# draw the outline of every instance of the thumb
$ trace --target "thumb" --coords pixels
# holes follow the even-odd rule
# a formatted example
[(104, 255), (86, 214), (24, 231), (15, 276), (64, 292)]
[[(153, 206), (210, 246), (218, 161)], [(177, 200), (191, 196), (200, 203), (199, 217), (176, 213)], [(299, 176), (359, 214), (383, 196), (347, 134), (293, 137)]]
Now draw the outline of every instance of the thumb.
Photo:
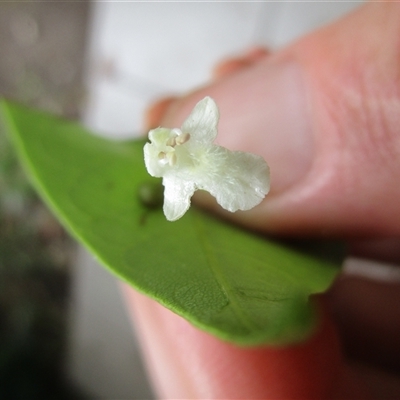
[[(271, 191), (262, 204), (250, 211), (230, 214), (226, 216), (249, 227), (279, 234), (372, 235), (398, 235), (400, 231), (399, 183), (400, 167), (400, 51), (398, 44), (400, 33), (400, 3), (371, 3), (332, 25), (313, 33), (287, 48), (261, 60), (252, 66), (230, 75), (173, 103), (162, 121), (163, 126), (179, 126), (197, 101), (207, 95), (213, 97), (219, 106), (221, 115), (218, 143), (233, 150), (249, 151), (264, 157), (271, 168)], [(199, 196), (197, 200), (206, 206), (222, 212), (209, 196)]]

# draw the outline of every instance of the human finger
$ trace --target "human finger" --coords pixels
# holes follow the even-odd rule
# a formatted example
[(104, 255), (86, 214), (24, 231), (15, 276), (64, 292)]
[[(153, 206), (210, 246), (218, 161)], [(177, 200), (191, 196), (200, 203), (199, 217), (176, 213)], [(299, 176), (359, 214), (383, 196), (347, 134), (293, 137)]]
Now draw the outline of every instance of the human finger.
[(293, 235), (389, 236), (400, 234), (400, 209), (398, 205), (400, 186), (397, 182), (400, 174), (400, 136), (398, 132), (400, 109), (400, 52), (396, 41), (400, 34), (400, 3), (370, 3), (337, 23), (309, 35), (288, 48), (273, 54), (259, 62), (176, 101), (164, 116), (163, 125), (172, 127), (180, 125), (196, 102), (207, 95), (216, 99), (221, 113), (218, 143), (233, 150), (249, 151), (264, 157), (271, 166), (271, 192), (261, 204), (251, 211), (232, 214), (220, 209), (210, 196), (197, 196), (197, 201), (228, 218), (252, 228), (276, 234)]
[(126, 302), (135, 322), (151, 377), (159, 398), (173, 399), (316, 399), (339, 398), (361, 398), (364, 394), (356, 381), (348, 373), (341, 357), (340, 347), (335, 330), (328, 316), (324, 315), (318, 330), (310, 339), (302, 343), (286, 347), (278, 348), (271, 347), (243, 348), (224, 342), (204, 332), (200, 331), (183, 319), (155, 302), (135, 292), (126, 285), (123, 289)]
[(214, 68), (212, 74), (214, 78), (219, 79), (228, 76), (241, 70), (247, 68), (264, 59), (271, 53), (269, 50), (263, 47), (254, 47), (249, 50), (243, 55), (226, 59), (218, 63)]

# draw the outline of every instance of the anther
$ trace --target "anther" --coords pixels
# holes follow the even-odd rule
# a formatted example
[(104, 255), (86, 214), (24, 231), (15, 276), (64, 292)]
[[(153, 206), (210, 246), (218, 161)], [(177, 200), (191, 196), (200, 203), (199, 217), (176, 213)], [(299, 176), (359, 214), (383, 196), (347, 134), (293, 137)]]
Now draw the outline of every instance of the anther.
[(177, 157), (175, 153), (176, 152), (170, 152), (168, 153), (167, 153), (166, 157), (168, 161), (170, 166), (174, 166), (175, 165), (177, 161)]
[(164, 152), (159, 152), (158, 157), (159, 163), (163, 165), (167, 164), (170, 161), (167, 158), (167, 154)]
[(176, 143), (177, 145), (176, 138), (177, 137), (171, 137), (166, 141), (166, 145), (168, 146), (175, 147)]
[(175, 141), (177, 145), (181, 145), (187, 142), (190, 138), (190, 134), (188, 133), (182, 133), (182, 134), (176, 137)]

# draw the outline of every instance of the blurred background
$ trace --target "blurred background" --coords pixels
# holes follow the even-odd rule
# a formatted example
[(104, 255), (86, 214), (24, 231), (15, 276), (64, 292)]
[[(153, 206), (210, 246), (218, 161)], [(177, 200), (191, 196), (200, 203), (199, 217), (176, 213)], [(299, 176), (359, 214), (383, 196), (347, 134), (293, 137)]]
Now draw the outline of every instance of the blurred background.
[[(220, 59), (237, 54), (254, 45), (262, 45), (275, 49), (359, 6), (360, 2), (113, 2), (90, 2), (85, 0), (72, 2), (0, 2), (0, 95), (71, 118), (78, 119), (101, 135), (124, 137), (139, 135), (142, 130), (142, 115), (147, 105), (160, 96), (183, 93), (207, 81), (213, 65)], [(153, 399), (136, 341), (114, 278), (97, 264), (94, 259), (73, 241), (42, 204), (29, 185), (0, 126), (0, 399)]]

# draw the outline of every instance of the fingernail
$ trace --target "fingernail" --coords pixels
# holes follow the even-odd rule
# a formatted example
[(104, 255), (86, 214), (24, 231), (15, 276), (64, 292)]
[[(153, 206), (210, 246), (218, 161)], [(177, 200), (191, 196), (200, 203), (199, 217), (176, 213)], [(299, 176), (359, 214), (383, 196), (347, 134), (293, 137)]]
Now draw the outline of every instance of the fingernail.
[(282, 61), (272, 56), (243, 70), (177, 101), (172, 108), (170, 107), (163, 122), (164, 126), (180, 126), (196, 103), (207, 95), (214, 98), (220, 110), (219, 131), (216, 143), (232, 150), (246, 151), (262, 156), (270, 166), (271, 176), (271, 194), (282, 192), (300, 182), (309, 170), (313, 161), (314, 149), (313, 126), (309, 109), (309, 98), (305, 81), (301, 68), (295, 61), (289, 60)]
[(238, 96), (240, 100), (234, 107), (233, 101), (228, 99), (218, 102), (221, 114), (219, 143), (231, 149), (249, 151), (264, 157), (270, 167), (271, 175), (271, 192), (281, 192), (299, 182), (309, 170), (313, 160), (314, 150), (314, 142), (311, 117), (305, 82), (301, 69), (294, 61), (276, 62), (270, 62), (266, 60), (256, 65), (252, 70), (244, 71), (234, 84), (231, 90), (231, 96)]
[(267, 78), (267, 89), (265, 101), (265, 108), (267, 115), (264, 134), (267, 157), (270, 156), (269, 162), (272, 176), (271, 183), (277, 187), (272, 187), (272, 191), (282, 191), (292, 186), (300, 181), (310, 169), (314, 156), (315, 149), (309, 100), (303, 74), (298, 65), (293, 63), (271, 67), (271, 77)]
[(256, 62), (262, 59), (271, 54), (271, 52), (268, 48), (259, 46), (256, 46), (251, 48), (246, 52), (245, 57), (252, 61), (252, 62)]
[(240, 58), (241, 59), (237, 58), (238, 59), (232, 59), (224, 61), (216, 65), (213, 70), (212, 73), (213, 78), (218, 79), (222, 78), (239, 71), (250, 66), (251, 62), (246, 59)]
[(162, 119), (167, 111), (171, 105), (176, 99), (176, 97), (167, 97), (161, 99), (150, 105), (147, 109), (145, 113), (144, 120), (144, 125), (146, 130), (150, 130), (159, 126)]
[(267, 57), (271, 53), (265, 48), (259, 47), (255, 47), (248, 50), (244, 55), (230, 58), (224, 60), (216, 64), (213, 70), (212, 74), (213, 78), (218, 79), (225, 77), (242, 69), (249, 67)]

